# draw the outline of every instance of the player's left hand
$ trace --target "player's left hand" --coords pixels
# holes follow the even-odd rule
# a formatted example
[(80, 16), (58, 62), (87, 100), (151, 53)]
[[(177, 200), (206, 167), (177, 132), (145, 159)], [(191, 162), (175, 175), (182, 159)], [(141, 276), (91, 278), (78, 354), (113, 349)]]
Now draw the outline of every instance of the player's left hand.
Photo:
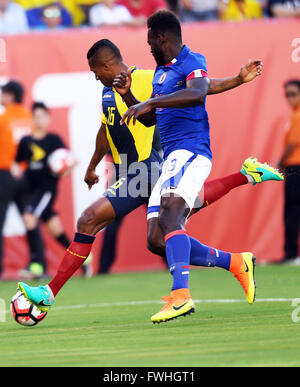
[(243, 84), (251, 81), (257, 77), (258, 76), (262, 74), (263, 68), (263, 62), (260, 60), (252, 60), (250, 59), (248, 63), (242, 67), (240, 71), (239, 76), (242, 80)]
[(115, 78), (113, 82), (113, 86), (118, 93), (122, 96), (123, 96), (128, 93), (131, 87), (132, 80), (131, 73), (131, 68), (130, 68), (126, 71), (128, 72), (123, 71), (118, 75)]
[(127, 127), (130, 123), (131, 119), (133, 119), (133, 125), (135, 125), (137, 118), (142, 115), (151, 111), (152, 107), (149, 101), (149, 100), (145, 102), (144, 102), (131, 106), (123, 116), (120, 122), (122, 126), (125, 122), (127, 125)]

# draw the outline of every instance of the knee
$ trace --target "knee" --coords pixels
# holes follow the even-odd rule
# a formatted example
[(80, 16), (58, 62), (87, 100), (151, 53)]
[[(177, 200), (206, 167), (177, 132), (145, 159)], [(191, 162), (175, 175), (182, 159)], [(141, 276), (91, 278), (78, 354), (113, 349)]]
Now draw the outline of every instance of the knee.
[(161, 229), (163, 233), (163, 235), (165, 235), (173, 231), (179, 227), (180, 227), (180, 223), (178, 221), (177, 214), (176, 216), (175, 210), (168, 206), (163, 206), (165, 207), (161, 207), (160, 215), (158, 221), (159, 226)]
[(147, 246), (148, 250), (157, 255), (162, 256), (160, 257), (165, 257), (165, 243), (163, 239), (163, 238), (156, 236), (152, 235), (148, 235), (147, 242)]
[(89, 208), (83, 212), (79, 218), (77, 222), (77, 231), (81, 233), (85, 233), (90, 235), (94, 235), (95, 233), (95, 225), (96, 227), (95, 220), (95, 216), (94, 211), (91, 209), (93, 208)]
[(179, 197), (173, 197), (171, 198), (163, 198), (161, 202), (160, 210), (160, 214), (159, 218), (158, 223), (164, 234), (165, 235), (175, 230), (180, 229), (184, 227), (186, 215), (186, 210), (185, 203), (183, 199)]

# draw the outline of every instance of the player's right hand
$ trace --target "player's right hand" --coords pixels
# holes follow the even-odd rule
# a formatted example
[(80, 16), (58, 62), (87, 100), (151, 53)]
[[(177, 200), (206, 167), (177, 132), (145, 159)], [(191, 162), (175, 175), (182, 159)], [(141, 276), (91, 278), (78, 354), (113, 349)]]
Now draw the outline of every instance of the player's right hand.
[(128, 93), (131, 87), (132, 80), (131, 73), (131, 68), (128, 68), (127, 72), (123, 71), (118, 75), (115, 78), (113, 82), (113, 86), (118, 93), (122, 96)]
[(85, 176), (84, 180), (87, 185), (88, 185), (89, 190), (91, 189), (93, 185), (97, 184), (99, 181), (99, 177), (96, 173), (95, 170), (92, 170), (88, 169)]

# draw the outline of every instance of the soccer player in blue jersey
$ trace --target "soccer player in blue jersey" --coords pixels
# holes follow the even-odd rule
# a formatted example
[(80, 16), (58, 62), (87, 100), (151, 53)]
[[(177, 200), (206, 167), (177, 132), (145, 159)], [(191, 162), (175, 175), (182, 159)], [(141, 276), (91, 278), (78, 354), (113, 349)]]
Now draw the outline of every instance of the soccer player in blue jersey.
[[(87, 55), (90, 68), (95, 75), (97, 81), (101, 81), (104, 86), (102, 98), (102, 122), (96, 140), (96, 146), (85, 176), (85, 181), (90, 188), (100, 180), (96, 172), (96, 167), (107, 152), (111, 151), (117, 172), (117, 181), (94, 203), (85, 210), (78, 220), (76, 233), (73, 241), (66, 251), (54, 277), (47, 286), (32, 287), (20, 282), (19, 288), (29, 300), (42, 310), (48, 311), (53, 303), (56, 296), (65, 284), (82, 264), (90, 253), (96, 234), (111, 222), (129, 213), (143, 204), (148, 204), (149, 196), (152, 190), (153, 176), (156, 183), (158, 179), (160, 170), (158, 163), (160, 159), (156, 151), (152, 149), (154, 126), (146, 127), (138, 121), (134, 126), (132, 122), (128, 125), (120, 123), (122, 116), (127, 110), (127, 97), (133, 94), (143, 101), (147, 100), (151, 97), (152, 91), (153, 71), (145, 70), (127, 66), (123, 61), (120, 51), (113, 43), (106, 39), (102, 39), (93, 45)], [(269, 180), (282, 180), (282, 176), (272, 168), (262, 164), (252, 159), (248, 159), (243, 165), (242, 171), (207, 183), (201, 196), (199, 207), (204, 207), (219, 199), (232, 189), (249, 182), (254, 184)], [(260, 72), (260, 65), (254, 62), (242, 68), (239, 77), (245, 82), (254, 79)], [(211, 94), (227, 90), (232, 84), (232, 79), (223, 79), (212, 82), (209, 90)], [(127, 74), (130, 79), (131, 93), (122, 97), (118, 94), (124, 92), (123, 84), (120, 90), (113, 87), (115, 81), (127, 79)], [(131, 192), (130, 187), (137, 181), (145, 184), (146, 188), (145, 192)], [(153, 218), (148, 222), (154, 225), (153, 229), (149, 228), (151, 236), (155, 228), (157, 237), (164, 243), (160, 230), (155, 223), (158, 218)], [(163, 244), (157, 250), (157, 243), (152, 242), (151, 250), (165, 256)], [(199, 258), (197, 265), (208, 266), (208, 261)], [(209, 265), (214, 266), (213, 260), (208, 256)], [(128, 169), (122, 167), (127, 163)]]
[[(247, 299), (250, 304), (255, 301), (255, 284), (254, 275), (255, 259), (252, 253), (231, 254), (204, 245), (188, 235), (185, 229), (185, 222), (194, 206), (195, 201), (211, 171), (212, 161), (208, 116), (205, 103), (210, 87), (210, 81), (207, 71), (206, 61), (203, 55), (191, 51), (182, 41), (181, 26), (177, 17), (171, 11), (159, 11), (148, 18), (148, 42), (157, 65), (153, 81), (153, 98), (139, 104), (133, 93), (125, 98), (126, 103), (131, 106), (120, 122), (129, 124), (138, 120), (148, 126), (157, 124), (160, 130), (161, 140), (164, 152), (164, 162), (160, 178), (151, 194), (148, 207), (148, 220), (157, 217), (159, 226), (164, 236), (166, 247), (166, 255), (170, 271), (173, 277), (173, 284), (170, 296), (162, 298), (168, 303), (150, 319), (155, 323), (163, 322), (194, 312), (194, 303), (189, 292), (189, 272), (190, 264), (205, 263), (209, 266), (217, 266), (231, 271), (245, 289)], [(240, 79), (227, 80), (228, 89), (240, 85)]]

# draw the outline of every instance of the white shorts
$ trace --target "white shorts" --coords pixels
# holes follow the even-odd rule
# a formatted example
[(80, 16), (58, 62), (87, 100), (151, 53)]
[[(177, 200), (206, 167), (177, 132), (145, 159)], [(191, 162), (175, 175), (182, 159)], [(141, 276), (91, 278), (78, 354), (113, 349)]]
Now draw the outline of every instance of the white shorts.
[(184, 199), (190, 211), (193, 208), (198, 195), (202, 190), (205, 181), (209, 175), (211, 170), (212, 164), (210, 160), (204, 156), (196, 154), (186, 150), (176, 150), (170, 154), (163, 164), (161, 175), (154, 188), (149, 199), (147, 218), (148, 219), (159, 216), (161, 196), (170, 193), (176, 194)]

